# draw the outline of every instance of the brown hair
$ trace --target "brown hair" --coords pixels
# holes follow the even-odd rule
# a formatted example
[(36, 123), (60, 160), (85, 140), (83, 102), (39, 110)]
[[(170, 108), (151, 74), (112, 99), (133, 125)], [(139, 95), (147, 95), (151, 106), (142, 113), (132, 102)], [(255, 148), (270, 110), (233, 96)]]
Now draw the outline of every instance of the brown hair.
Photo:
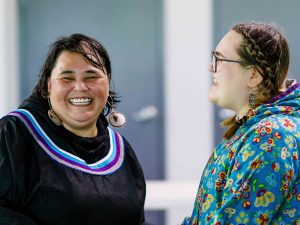
[[(235, 31), (243, 36), (243, 40), (238, 51), (240, 57), (242, 62), (241, 65), (245, 67), (253, 67), (262, 76), (263, 80), (258, 86), (255, 92), (255, 100), (254, 105), (257, 107), (269, 101), (270, 99), (278, 94), (280, 89), (284, 84), (288, 72), (290, 55), (287, 40), (279, 29), (279, 28), (274, 25), (268, 24), (251, 22), (253, 23), (243, 23), (233, 26), (231, 30)], [(245, 117), (241, 120), (237, 120), (233, 117), (223, 121), (222, 125), (228, 127), (223, 137), (227, 139), (233, 136), (236, 131), (245, 120)]]

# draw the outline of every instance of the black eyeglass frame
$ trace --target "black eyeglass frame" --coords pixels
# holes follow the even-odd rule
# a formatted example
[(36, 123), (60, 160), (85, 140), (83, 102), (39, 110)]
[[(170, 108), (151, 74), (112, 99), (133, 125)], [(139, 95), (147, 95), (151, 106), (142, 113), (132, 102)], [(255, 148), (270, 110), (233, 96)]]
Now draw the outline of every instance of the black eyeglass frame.
[(220, 58), (217, 56), (215, 51), (211, 51), (212, 57), (211, 55), (212, 59), (212, 72), (215, 73), (217, 72), (217, 62), (220, 61), (232, 62), (241, 64), (243, 62), (239, 60), (235, 60)]

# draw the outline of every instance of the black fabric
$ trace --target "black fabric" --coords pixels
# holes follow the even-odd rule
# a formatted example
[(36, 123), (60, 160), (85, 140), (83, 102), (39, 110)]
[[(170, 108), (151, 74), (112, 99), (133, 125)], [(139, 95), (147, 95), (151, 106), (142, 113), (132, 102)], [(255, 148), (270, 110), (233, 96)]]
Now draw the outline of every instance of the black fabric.
[[(32, 137), (23, 123), (17, 117), (7, 116), (0, 119), (0, 224), (49, 225), (138, 225), (144, 224), (145, 181), (141, 167), (129, 143), (124, 138), (125, 150), (124, 161), (120, 169), (109, 175), (93, 175), (72, 169), (50, 158)], [(105, 118), (102, 114), (97, 122), (98, 134), (95, 138), (82, 138), (71, 133), (61, 126), (57, 126), (51, 122), (47, 115), (48, 105), (46, 101), (37, 99), (31, 97), (23, 102), (20, 107), (30, 111), (50, 138), (61, 148), (79, 157), (90, 164), (99, 160), (106, 156), (109, 150), (109, 136), (106, 128), (108, 124)]]
[(2, 207), (0, 207), (0, 219), (1, 217), (0, 224), (3, 225), (37, 225), (37, 223), (36, 223), (24, 215), (20, 213), (15, 212)]

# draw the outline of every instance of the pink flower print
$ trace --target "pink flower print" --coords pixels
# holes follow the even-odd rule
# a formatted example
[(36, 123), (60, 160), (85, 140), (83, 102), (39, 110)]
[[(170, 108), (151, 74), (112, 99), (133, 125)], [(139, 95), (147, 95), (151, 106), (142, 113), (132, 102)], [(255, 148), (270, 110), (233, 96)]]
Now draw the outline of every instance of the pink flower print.
[(294, 111), (294, 108), (290, 106), (282, 106), (280, 109), (280, 111), (285, 112), (288, 114), (289, 114)]
[(281, 124), (289, 130), (293, 130), (295, 128), (295, 124), (291, 121), (287, 119), (283, 119), (282, 121), (281, 119)]

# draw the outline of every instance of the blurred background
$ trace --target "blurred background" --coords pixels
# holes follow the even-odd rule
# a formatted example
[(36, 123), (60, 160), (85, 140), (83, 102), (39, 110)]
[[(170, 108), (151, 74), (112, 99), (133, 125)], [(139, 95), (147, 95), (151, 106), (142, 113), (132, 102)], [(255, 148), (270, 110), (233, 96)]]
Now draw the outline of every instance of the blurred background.
[(57, 38), (74, 33), (84, 33), (97, 39), (108, 49), (112, 63), (112, 88), (121, 95), (122, 100), (117, 109), (127, 115), (127, 127), (117, 130), (125, 136), (134, 148), (143, 168), (147, 181), (146, 220), (149, 224), (162, 225), (180, 224), (184, 217), (191, 214), (199, 180), (203, 169), (209, 156), (215, 145), (219, 141), (223, 131), (219, 126), (219, 122), (233, 113), (213, 106), (206, 100), (211, 81), (211, 76), (206, 69), (210, 59), (210, 52), (232, 25), (239, 22), (254, 21), (274, 23), (282, 28), (289, 40), (291, 53), (290, 78), (300, 78), (300, 43), (299, 14), (300, 2), (296, 0), (243, 0), (130, 0), (0, 0), (0, 117), (17, 107), (21, 100), (29, 96), (37, 80), (39, 71), (45, 59), (48, 48)]

